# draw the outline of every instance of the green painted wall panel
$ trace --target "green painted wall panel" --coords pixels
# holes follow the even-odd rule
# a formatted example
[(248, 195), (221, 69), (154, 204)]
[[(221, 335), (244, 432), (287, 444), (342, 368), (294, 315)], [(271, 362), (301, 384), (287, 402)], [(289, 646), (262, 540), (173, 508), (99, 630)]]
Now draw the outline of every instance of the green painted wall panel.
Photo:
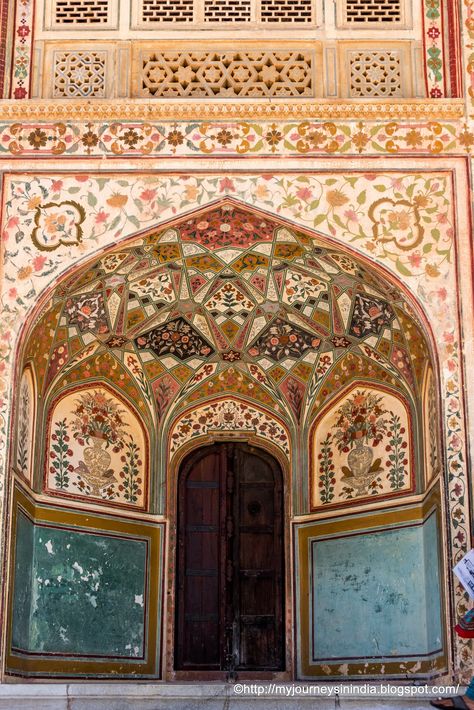
[[(18, 524), (13, 637), (15, 646), (32, 652), (139, 658), (144, 656), (145, 637), (147, 541), (95, 533), (81, 532), (62, 528), (38, 525), (34, 526), (20, 514)], [(28, 601), (32, 608), (28, 614)]]
[(13, 609), (14, 607), (12, 638), (13, 646), (25, 649), (29, 647), (30, 621), (32, 599), (34, 524), (20, 511), (17, 521), (15, 556), (15, 579)]

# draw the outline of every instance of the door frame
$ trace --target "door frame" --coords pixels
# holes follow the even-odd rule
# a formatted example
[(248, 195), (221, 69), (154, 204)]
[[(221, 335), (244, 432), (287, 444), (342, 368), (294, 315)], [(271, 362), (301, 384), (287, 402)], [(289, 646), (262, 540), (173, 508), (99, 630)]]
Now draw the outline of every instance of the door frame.
[(196, 450), (218, 443), (242, 443), (256, 449), (260, 449), (271, 455), (280, 466), (282, 477), (283, 509), (282, 525), (283, 533), (283, 544), (282, 549), (284, 569), (283, 574), (283, 588), (284, 598), (283, 621), (285, 652), (285, 669), (281, 671), (238, 671), (238, 679), (287, 681), (294, 678), (294, 662), (295, 658), (294, 635), (293, 572), (291, 540), (291, 505), (290, 464), (274, 444), (249, 432), (225, 432), (215, 432), (211, 435), (196, 438), (178, 452), (168, 472), (166, 516), (169, 522), (168, 533), (165, 588), (167, 592), (165, 598), (163, 665), (164, 679), (170, 681), (200, 681), (227, 680), (227, 671), (179, 671), (174, 669), (176, 628), (175, 629), (176, 612), (175, 603), (177, 591), (176, 583), (177, 579), (176, 561), (178, 492), (179, 475), (184, 460)]

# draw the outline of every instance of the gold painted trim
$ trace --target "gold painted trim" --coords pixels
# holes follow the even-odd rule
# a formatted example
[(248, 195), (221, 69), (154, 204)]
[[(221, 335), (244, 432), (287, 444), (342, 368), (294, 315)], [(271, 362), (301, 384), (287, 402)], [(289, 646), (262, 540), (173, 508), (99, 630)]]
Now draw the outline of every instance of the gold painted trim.
[[(418, 676), (438, 674), (448, 667), (445, 621), (442, 615), (443, 633), (443, 651), (439, 656), (409, 661), (399, 659), (392, 661), (348, 663), (340, 659), (331, 663), (311, 663), (309, 654), (310, 644), (310, 602), (311, 598), (310, 581), (311, 576), (308, 550), (310, 541), (341, 533), (374, 532), (378, 529), (394, 529), (408, 523), (423, 523), (434, 509), (438, 524), (438, 532), (441, 532), (440, 488), (436, 487), (430, 491), (422, 503), (386, 512), (382, 511), (374, 514), (363, 513), (355, 517), (341, 518), (325, 522), (321, 520), (294, 525), (295, 553), (298, 558), (298, 575), (300, 590), (297, 629), (298, 656), (300, 663), (299, 678), (321, 678), (334, 677), (341, 678), (341, 666), (345, 668), (343, 677), (369, 678), (376, 676), (405, 676), (411, 672)], [(445, 605), (444, 591), (441, 586), (441, 605)]]
[(165, 119), (170, 120), (227, 120), (231, 119), (264, 120), (279, 120), (306, 119), (337, 120), (341, 119), (390, 120), (412, 119), (421, 120), (455, 120), (464, 117), (464, 103), (463, 99), (437, 100), (379, 100), (375, 99), (334, 101), (326, 99), (318, 99), (313, 101), (272, 99), (257, 101), (244, 99), (233, 102), (216, 99), (205, 102), (191, 99), (185, 102), (169, 99), (67, 100), (9, 100), (0, 102), (0, 120), (14, 120), (23, 121), (36, 120), (101, 121)]
[[(117, 679), (121, 676), (142, 675), (160, 678), (160, 632), (158, 618), (161, 606), (162, 578), (163, 570), (160, 563), (164, 534), (163, 525), (137, 522), (93, 514), (37, 505), (25, 492), (15, 486), (13, 504), (10, 575), (9, 592), (9, 615), (7, 637), (6, 672), (34, 677), (52, 674), (56, 677), (82, 675), (86, 674), (108, 676)], [(118, 533), (147, 540), (149, 544), (149, 557), (147, 574), (148, 594), (148, 615), (145, 620), (146, 648), (146, 658), (143, 662), (134, 663), (133, 658), (116, 661), (105, 658), (101, 660), (74, 658), (43, 658), (25, 653), (21, 657), (11, 652), (13, 624), (12, 608), (14, 588), (17, 518), (19, 510), (23, 510), (35, 524), (49, 523), (59, 527), (77, 527), (78, 531)]]

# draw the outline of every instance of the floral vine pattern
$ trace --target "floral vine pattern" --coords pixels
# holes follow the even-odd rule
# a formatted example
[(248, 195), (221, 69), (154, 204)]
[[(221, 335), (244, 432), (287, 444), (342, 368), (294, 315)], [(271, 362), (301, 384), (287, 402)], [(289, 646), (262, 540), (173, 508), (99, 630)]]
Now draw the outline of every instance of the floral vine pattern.
[(321, 444), (321, 450), (318, 455), (319, 467), (319, 477), (318, 486), (320, 490), (320, 499), (323, 504), (331, 503), (335, 496), (334, 491), (334, 487), (336, 480), (334, 473), (335, 465), (334, 467), (333, 458), (334, 454), (331, 448), (332, 439), (330, 434), (328, 434)]
[(49, 416), (53, 424), (50, 431), (50, 445), (46, 465), (46, 487), (50, 493), (91, 499), (108, 500), (120, 505), (132, 504), (142, 509), (146, 503), (147, 471), (143, 463), (146, 452), (145, 437), (136, 417), (125, 405), (114, 396), (99, 388), (80, 390), (76, 393), (66, 393), (54, 406)]
[[(91, 122), (0, 122), (0, 155), (46, 157), (68, 156), (81, 157), (107, 156), (134, 157), (147, 156), (176, 157), (194, 155), (209, 157), (244, 155), (270, 156), (275, 155), (319, 155), (380, 154), (404, 156), (415, 153), (433, 155), (471, 151), (474, 144), (474, 133), (460, 121), (424, 120), (398, 120), (389, 122), (346, 120), (331, 121), (315, 120), (272, 123), (267, 121), (215, 122), (184, 121), (177, 130), (175, 123), (165, 121), (153, 125), (126, 121), (118, 123)], [(437, 94), (440, 90), (438, 81), (430, 88)]]
[(410, 417), (405, 407), (399, 399), (391, 394), (373, 389), (357, 389), (346, 394), (343, 400), (329, 409), (317, 423), (312, 445), (313, 468), (315, 479), (313, 483), (313, 507), (339, 503), (356, 498), (390, 495), (395, 492), (409, 492), (413, 487), (411, 467), (411, 452)]
[(26, 478), (30, 481), (31, 471), (31, 465), (33, 441), (33, 432), (35, 424), (34, 419), (34, 388), (30, 370), (26, 369), (23, 373), (20, 384), (20, 388), (16, 442), (16, 458), (15, 465), (17, 470)]
[(265, 411), (233, 399), (224, 399), (195, 409), (179, 418), (172, 426), (169, 437), (170, 445), (170, 454), (173, 458), (182, 446), (195, 437), (205, 435), (209, 432), (230, 431), (239, 431), (250, 432), (279, 447), (288, 459), (290, 455), (290, 441), (288, 433), (278, 421)]
[(389, 424), (390, 437), (386, 449), (388, 456), (386, 464), (389, 468), (388, 475), (390, 482), (390, 487), (394, 490), (399, 490), (403, 488), (407, 477), (407, 471), (406, 467), (409, 462), (405, 455), (408, 443), (403, 437), (407, 430), (401, 424), (400, 417), (392, 413)]
[(443, 28), (441, 4), (441, 0), (425, 0), (424, 4), (425, 22), (425, 43), (427, 75), (427, 95), (431, 98), (437, 99), (446, 96), (445, 81), (445, 72), (443, 52)]
[(74, 454), (69, 446), (70, 438), (65, 417), (55, 423), (54, 431), (51, 435), (51, 448), (49, 454), (49, 458), (50, 464), (49, 471), (54, 477), (55, 487), (60, 490), (65, 490), (69, 487), (70, 475), (74, 470), (74, 466), (70, 462), (70, 457)]
[(142, 494), (141, 486), (144, 482), (140, 476), (140, 472), (142, 465), (139, 448), (135, 442), (129, 441), (126, 445), (126, 452), (120, 457), (123, 463), (123, 467), (119, 474), (122, 481), (118, 486), (118, 490), (123, 493), (125, 500), (130, 503), (136, 503)]

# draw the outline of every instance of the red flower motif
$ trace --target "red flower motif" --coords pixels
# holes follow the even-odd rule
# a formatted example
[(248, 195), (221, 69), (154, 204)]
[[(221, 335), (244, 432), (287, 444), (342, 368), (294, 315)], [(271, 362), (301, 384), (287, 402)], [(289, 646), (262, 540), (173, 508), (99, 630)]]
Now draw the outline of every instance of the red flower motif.
[(17, 99), (24, 99), (27, 95), (27, 90), (23, 87), (17, 87), (14, 92), (14, 98)]
[(30, 29), (28, 26), (24, 25), (25, 26), (21, 26), (17, 29), (17, 33), (19, 37), (27, 37), (30, 33)]
[(140, 195), (140, 199), (145, 202), (147, 202), (151, 201), (155, 198), (156, 194), (156, 190), (149, 189), (145, 189)]
[(33, 261), (33, 267), (35, 271), (41, 271), (44, 265), (47, 260), (47, 258), (43, 256), (37, 256)]
[(98, 223), (102, 223), (106, 221), (109, 215), (110, 214), (106, 213), (102, 210), (98, 212), (95, 218), (95, 222)]
[(234, 191), (235, 191), (235, 187), (233, 181), (226, 177), (221, 180), (220, 181), (220, 192), (223, 192), (227, 190)]

